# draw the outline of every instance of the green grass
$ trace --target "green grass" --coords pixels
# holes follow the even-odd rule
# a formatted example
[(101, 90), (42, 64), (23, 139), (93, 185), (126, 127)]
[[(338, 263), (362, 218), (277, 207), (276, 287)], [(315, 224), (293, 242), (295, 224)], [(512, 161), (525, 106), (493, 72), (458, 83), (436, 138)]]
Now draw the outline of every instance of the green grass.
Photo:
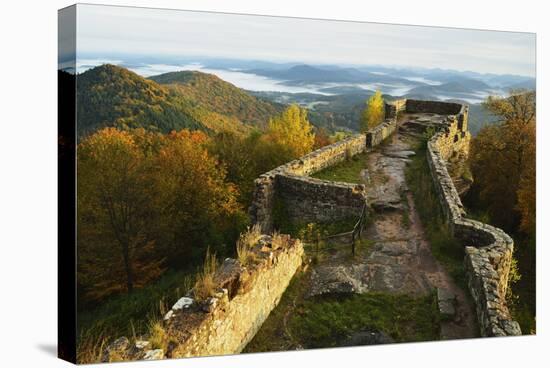
[(278, 351), (298, 348), (317, 348), (342, 346), (353, 333), (365, 330), (380, 331), (390, 336), (397, 342), (430, 341), (439, 339), (440, 319), (435, 294), (419, 297), (378, 293), (355, 294), (344, 297), (328, 296), (304, 299), (302, 295), (308, 286), (308, 277), (303, 274), (295, 277), (279, 304), (271, 314), (260, 330), (246, 348), (244, 352)]
[(332, 347), (340, 346), (351, 334), (365, 329), (370, 330), (382, 331), (392, 337), (396, 342), (429, 341), (439, 339), (440, 319), (435, 296), (431, 295), (417, 298), (405, 295), (394, 295), (382, 293), (369, 293), (365, 294), (356, 294), (345, 298), (333, 296), (312, 299), (305, 302), (299, 307), (290, 322), (290, 328), (303, 346), (309, 348)]
[(325, 169), (310, 176), (319, 179), (326, 180), (360, 184), (364, 182), (360, 174), (362, 170), (367, 167), (367, 153), (360, 153), (338, 164)]
[(426, 147), (423, 145), (417, 148), (417, 153), (408, 167), (406, 173), (406, 177), (407, 183), (414, 196), (415, 205), (425, 229), (426, 236), (431, 246), (432, 252), (436, 258), (445, 268), (459, 286), (466, 290), (467, 288), (467, 281), (464, 268), (464, 249), (461, 243), (453, 238), (444, 222), (438, 197), (437, 196), (426, 159)]

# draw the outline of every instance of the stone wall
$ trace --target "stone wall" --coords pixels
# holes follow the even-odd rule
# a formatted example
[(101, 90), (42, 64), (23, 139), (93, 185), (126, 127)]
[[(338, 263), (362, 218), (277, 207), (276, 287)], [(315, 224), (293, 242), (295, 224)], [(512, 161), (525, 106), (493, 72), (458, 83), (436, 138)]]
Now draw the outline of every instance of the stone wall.
[(396, 131), (397, 125), (397, 118), (391, 118), (384, 121), (384, 122), (374, 128), (369, 130), (366, 135), (367, 142), (366, 143), (368, 148), (373, 148), (381, 143), (388, 137)]
[(408, 113), (433, 113), (441, 115), (451, 115), (460, 114), (462, 109), (467, 107), (466, 106), (456, 103), (443, 102), (439, 101), (421, 100), (407, 99), (405, 111)]
[(397, 128), (398, 117), (400, 113), (405, 111), (407, 100), (405, 99), (401, 99), (386, 103), (385, 104), (385, 120), (379, 125), (366, 132), (366, 140), (367, 148), (370, 149), (375, 147), (383, 142), (387, 138), (394, 133)]
[(290, 220), (302, 223), (319, 222), (320, 223), (343, 219), (347, 219), (352, 217), (359, 218), (365, 201), (365, 186), (358, 184), (339, 183), (307, 177), (291, 175), (279, 175), (277, 179), (278, 200), (283, 201), (286, 210), (285, 214)]
[[(296, 203), (300, 202), (299, 197), (291, 200), (292, 190), (286, 193), (278, 188), (278, 183), (288, 183), (300, 176), (307, 176), (343, 161), (347, 158), (366, 151), (366, 136), (362, 134), (356, 134), (333, 144), (328, 145), (261, 175), (255, 182), (255, 189), (251, 206), (249, 212), (252, 224), (259, 224), (263, 232), (270, 232), (273, 227), (273, 210), (276, 192), (284, 199)], [(308, 205), (314, 208), (324, 208), (326, 214), (331, 207), (337, 211), (333, 212), (337, 217), (342, 211), (337, 208), (339, 202), (335, 200), (330, 202), (330, 207), (320, 204), (302, 201), (299, 207), (305, 210)], [(303, 193), (308, 191), (303, 187), (311, 182), (311, 192), (315, 193), (321, 186), (320, 181), (310, 178), (306, 182), (302, 181), (301, 190), (295, 193)], [(344, 207), (349, 207), (346, 200), (351, 196), (347, 195), (342, 197)], [(298, 215), (298, 210), (291, 208), (291, 213)], [(285, 180), (276, 180), (281, 176), (290, 177)], [(322, 202), (322, 198), (316, 198)], [(307, 213), (312, 214), (310, 209)], [(307, 197), (314, 200), (312, 196)], [(285, 188), (290, 188), (288, 184)]]
[(302, 242), (284, 236), (284, 243), (278, 248), (273, 245), (271, 236), (263, 235), (253, 249), (256, 258), (244, 267), (235, 259), (226, 259), (216, 274), (214, 280), (218, 286), (216, 295), (203, 301), (194, 300), (191, 293), (177, 301), (164, 318), (163, 325), (165, 347), (152, 349), (150, 336), (146, 336), (141, 340), (131, 344), (128, 340), (117, 340), (106, 349), (103, 360), (111, 361), (113, 357), (122, 357), (126, 360), (158, 359), (235, 354), (240, 353), (255, 335), (272, 310), (276, 307), (281, 297), (295, 273), (301, 265), (304, 252)]
[(396, 100), (386, 103), (385, 104), (385, 117), (386, 119), (393, 118), (397, 118), (399, 114), (400, 113), (405, 111), (406, 109), (407, 99), (398, 99), (400, 100)]
[[(286, 205), (290, 219), (297, 219), (313, 222), (348, 218), (355, 215), (359, 216), (366, 197), (363, 186), (345, 184), (319, 180), (305, 177), (341, 162), (350, 157), (375, 147), (381, 143), (394, 132), (397, 127), (397, 118), (399, 113), (406, 110), (407, 99), (400, 99), (385, 104), (385, 121), (365, 134), (357, 134), (328, 146), (322, 148), (261, 175), (255, 182), (255, 188), (249, 214), (252, 223), (260, 225), (263, 232), (270, 232), (273, 228), (273, 210), (276, 200), (282, 200)], [(328, 198), (322, 198), (326, 194)]]
[[(467, 154), (469, 135), (467, 131), (467, 107), (456, 108), (453, 103), (447, 108), (440, 103), (414, 101), (410, 106), (407, 102), (407, 112), (429, 112), (431, 105), (437, 113), (445, 113), (456, 111), (455, 115), (449, 116), (439, 130), (428, 142), (427, 158), (446, 223), (454, 237), (460, 240), (465, 246), (465, 266), (468, 279), (468, 286), (475, 303), (482, 336), (495, 336), (520, 335), (521, 331), (518, 323), (513, 320), (506, 305), (505, 297), (513, 250), (513, 240), (502, 230), (486, 224), (466, 218), (466, 214), (460, 198), (446, 167), (447, 160), (453, 156)], [(423, 111), (414, 110), (418, 108)]]
[(250, 209), (252, 222), (260, 224), (264, 231), (271, 231), (273, 224), (272, 214), (275, 198), (281, 199), (284, 203), (290, 218), (305, 221), (328, 221), (359, 214), (366, 197), (363, 186), (317, 180), (306, 176), (343, 161), (347, 157), (364, 151), (381, 143), (396, 130), (399, 113), (432, 113), (447, 116), (428, 143), (428, 162), (447, 225), (453, 235), (465, 245), (465, 265), (471, 294), (475, 302), (482, 336), (497, 336), (522, 334), (518, 325), (511, 317), (505, 301), (506, 290), (513, 249), (513, 240), (500, 229), (466, 218), (464, 208), (446, 166), (449, 160), (467, 157), (470, 138), (468, 130), (468, 107), (462, 104), (406, 99), (400, 99), (385, 105), (386, 120), (380, 125), (370, 130), (364, 135), (359, 134), (321, 149), (260, 176), (257, 180), (253, 203)]

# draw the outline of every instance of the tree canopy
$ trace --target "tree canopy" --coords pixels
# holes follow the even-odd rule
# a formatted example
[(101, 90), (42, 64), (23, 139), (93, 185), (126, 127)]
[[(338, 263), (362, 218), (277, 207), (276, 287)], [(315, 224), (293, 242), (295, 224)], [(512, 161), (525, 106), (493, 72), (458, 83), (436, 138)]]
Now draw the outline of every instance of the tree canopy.
[(105, 128), (85, 138), (78, 146), (78, 238), (79, 244), (78, 281), (87, 299), (98, 299), (110, 294), (122, 291), (130, 292), (137, 286), (142, 286), (160, 275), (166, 266), (181, 268), (202, 257), (207, 246), (211, 244), (231, 244), (244, 225), (244, 213), (237, 201), (237, 188), (226, 180), (226, 171), (206, 149), (208, 138), (204, 133), (184, 130), (164, 135), (140, 129), (123, 131), (113, 128)]
[(384, 120), (385, 110), (384, 104), (384, 100), (380, 91), (376, 91), (374, 95), (369, 98), (361, 115), (360, 127), (360, 131), (364, 133), (368, 130), (377, 126)]
[(485, 203), (491, 217), (499, 225), (512, 231), (519, 226), (522, 231), (529, 235), (534, 235), (535, 227), (535, 207), (536, 177), (535, 173), (536, 129), (535, 115), (536, 105), (534, 92), (515, 91), (507, 98), (491, 97), (486, 100), (483, 106), (500, 119), (498, 124), (484, 127), (472, 142), (471, 148), (470, 161), (475, 183), (475, 188), (478, 192), (480, 200)]
[(308, 119), (306, 109), (300, 108), (297, 104), (291, 105), (279, 115), (270, 119), (267, 132), (267, 137), (279, 145), (287, 149), (293, 158), (299, 157), (304, 155), (312, 150), (315, 140), (315, 135), (313, 132), (313, 128)]

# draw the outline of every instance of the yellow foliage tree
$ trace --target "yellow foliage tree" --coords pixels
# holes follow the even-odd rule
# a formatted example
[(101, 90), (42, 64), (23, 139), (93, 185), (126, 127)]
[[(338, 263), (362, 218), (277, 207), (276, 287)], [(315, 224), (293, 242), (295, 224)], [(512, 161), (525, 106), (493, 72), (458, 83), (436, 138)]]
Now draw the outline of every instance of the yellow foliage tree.
[(364, 133), (368, 130), (375, 127), (381, 123), (384, 119), (385, 113), (384, 100), (380, 91), (376, 91), (374, 95), (369, 98), (363, 111), (362, 112), (360, 124), (360, 131)]
[(283, 111), (281, 115), (270, 119), (267, 134), (268, 137), (279, 145), (287, 149), (294, 158), (302, 156), (312, 150), (315, 140), (315, 134), (313, 133), (312, 126), (309, 121), (307, 115), (307, 110), (302, 108), (295, 104), (293, 104)]

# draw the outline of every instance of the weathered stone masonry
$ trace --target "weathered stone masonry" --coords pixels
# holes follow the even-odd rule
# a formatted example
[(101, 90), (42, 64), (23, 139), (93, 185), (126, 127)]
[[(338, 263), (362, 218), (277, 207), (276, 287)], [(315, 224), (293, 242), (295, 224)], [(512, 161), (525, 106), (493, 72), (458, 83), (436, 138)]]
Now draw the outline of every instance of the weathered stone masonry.
[[(295, 273), (302, 263), (303, 247), (299, 240), (291, 240), (288, 247), (275, 250), (265, 246), (259, 248), (263, 255), (260, 262), (248, 269), (239, 265), (236, 260), (227, 259), (220, 273), (223, 283), (221, 291), (216, 298), (212, 298), (209, 302), (210, 307), (207, 313), (183, 309), (176, 315), (171, 317), (167, 325), (168, 333), (177, 339), (177, 344), (170, 353), (170, 357), (184, 357), (232, 354), (241, 352), (257, 332), (270, 313), (277, 305), (281, 297)], [(270, 238), (266, 236), (264, 244), (269, 245)]]
[(153, 349), (149, 340), (151, 336), (144, 336), (142, 341), (132, 343), (124, 337), (117, 340), (106, 349), (103, 361), (108, 361), (122, 357), (126, 360), (141, 360), (235, 354), (241, 352), (257, 332), (270, 313), (275, 308), (293, 276), (301, 265), (304, 251), (301, 241), (287, 237), (284, 245), (278, 248), (274, 248), (269, 235), (263, 235), (256, 246), (252, 248), (256, 255), (255, 260), (243, 267), (236, 259), (226, 259), (214, 277), (218, 293), (204, 301), (194, 301), (192, 291), (188, 296), (181, 298), (164, 317), (163, 326), (166, 336), (166, 347)]
[(273, 211), (276, 199), (283, 202), (290, 220), (297, 220), (301, 222), (324, 222), (353, 217), (359, 217), (366, 198), (365, 187), (359, 184), (339, 183), (312, 178), (308, 176), (376, 146), (393, 133), (397, 126), (397, 114), (405, 109), (405, 100), (399, 100), (385, 105), (386, 118), (383, 123), (364, 134), (357, 134), (328, 146), (322, 148), (261, 175), (255, 182), (255, 189), (253, 201), (249, 211), (252, 223), (259, 224), (264, 232), (270, 232), (273, 227)]
[(440, 114), (451, 114), (439, 130), (428, 142), (427, 159), (447, 225), (453, 235), (465, 245), (465, 264), (469, 290), (474, 300), (482, 336), (495, 336), (520, 335), (521, 331), (518, 323), (513, 320), (506, 305), (505, 298), (513, 251), (513, 240), (502, 230), (486, 224), (466, 218), (466, 214), (458, 193), (448, 172), (446, 162), (454, 155), (467, 155), (469, 136), (467, 129), (467, 107), (456, 104), (445, 106), (441, 103), (422, 101), (411, 101), (410, 106), (407, 102), (407, 112), (432, 112)]
[[(362, 203), (355, 212), (360, 212), (365, 199), (364, 192), (364, 186), (345, 183), (337, 183), (311, 178), (307, 176), (345, 160), (348, 157), (366, 151), (366, 136), (362, 134), (357, 134), (338, 142), (315, 151), (299, 159), (290, 162), (266, 173), (261, 175), (255, 182), (255, 189), (253, 201), (249, 211), (252, 223), (259, 224), (263, 232), (270, 232), (273, 228), (273, 211), (276, 200), (283, 201), (291, 219), (306, 219), (310, 221), (321, 221), (326, 218), (337, 219), (348, 210), (352, 210), (357, 203)], [(353, 213), (347, 213), (348, 218)]]
[(506, 290), (513, 248), (513, 240), (500, 229), (466, 218), (464, 208), (447, 169), (447, 163), (451, 158), (466, 157), (468, 153), (470, 136), (467, 125), (469, 107), (455, 103), (402, 99), (385, 106), (386, 120), (365, 135), (357, 135), (323, 148), (262, 175), (256, 182), (256, 193), (250, 212), (253, 223), (259, 223), (265, 231), (271, 230), (273, 202), (276, 194), (283, 199), (291, 218), (306, 221), (325, 221), (358, 214), (366, 195), (364, 186), (330, 182), (306, 177), (313, 173), (344, 160), (347, 155), (363, 152), (380, 144), (396, 130), (399, 113), (431, 113), (448, 116), (428, 143), (427, 159), (448, 227), (453, 235), (465, 245), (465, 265), (471, 294), (475, 302), (482, 336), (497, 336), (522, 334), (518, 325), (511, 317), (505, 301)]
[(284, 201), (285, 215), (289, 218), (303, 223), (318, 222), (328, 222), (339, 219), (353, 218), (358, 219), (365, 203), (364, 187), (360, 185), (332, 182), (306, 177), (286, 175), (280, 175), (276, 177), (276, 183), (279, 193), (279, 200)]
[[(469, 288), (475, 302), (482, 336), (521, 335), (519, 325), (511, 317), (506, 305), (505, 298), (513, 248), (513, 240), (500, 229), (466, 218), (464, 208), (446, 166), (448, 160), (455, 155), (467, 155), (470, 136), (467, 130), (467, 106), (431, 101), (399, 100), (386, 105), (386, 121), (365, 134), (358, 134), (329, 146), (320, 149), (262, 175), (256, 181), (256, 188), (250, 212), (253, 223), (260, 224), (263, 232), (270, 232), (273, 224), (272, 212), (275, 194), (285, 201), (292, 217), (307, 221), (329, 221), (356, 214), (366, 201), (365, 186), (314, 179), (307, 176), (380, 144), (396, 130), (399, 113), (434, 113), (448, 116), (428, 143), (427, 159), (447, 225), (453, 235), (465, 245), (465, 262)], [(108, 361), (114, 356), (123, 356), (125, 360), (152, 359), (230, 354), (241, 352), (256, 333), (278, 302), (302, 262), (304, 251), (301, 241), (287, 238), (286, 245), (280, 248), (273, 247), (270, 236), (264, 234), (254, 249), (257, 260), (243, 268), (235, 259), (227, 259), (215, 276), (218, 293), (201, 303), (193, 299), (191, 294), (180, 299), (164, 317), (167, 345), (162, 349), (152, 349), (149, 341), (137, 341), (131, 344), (127, 338), (118, 339), (106, 349), (103, 360)]]

